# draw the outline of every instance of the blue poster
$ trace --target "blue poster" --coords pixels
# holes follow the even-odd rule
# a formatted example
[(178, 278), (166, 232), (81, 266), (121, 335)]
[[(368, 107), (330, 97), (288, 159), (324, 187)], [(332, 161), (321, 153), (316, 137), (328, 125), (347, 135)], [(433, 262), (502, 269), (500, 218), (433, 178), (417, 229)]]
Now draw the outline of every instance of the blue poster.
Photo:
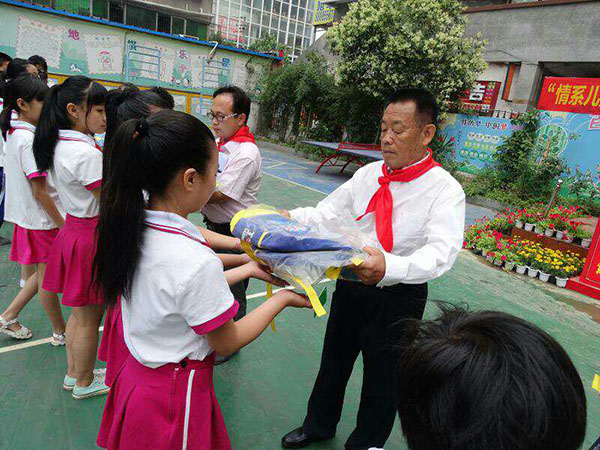
[(538, 160), (548, 155), (558, 156), (564, 159), (573, 173), (577, 165), (584, 171), (590, 170), (598, 175), (597, 167), (600, 162), (600, 116), (596, 115), (562, 112), (540, 111), (540, 126), (537, 135), (534, 156)]
[(474, 174), (478, 174), (487, 164), (495, 162), (497, 147), (502, 143), (504, 138), (510, 135), (513, 129), (510, 119), (506, 119), (458, 114), (448, 114), (445, 122), (440, 125), (440, 135), (453, 142), (457, 161), (464, 163), (463, 171)]

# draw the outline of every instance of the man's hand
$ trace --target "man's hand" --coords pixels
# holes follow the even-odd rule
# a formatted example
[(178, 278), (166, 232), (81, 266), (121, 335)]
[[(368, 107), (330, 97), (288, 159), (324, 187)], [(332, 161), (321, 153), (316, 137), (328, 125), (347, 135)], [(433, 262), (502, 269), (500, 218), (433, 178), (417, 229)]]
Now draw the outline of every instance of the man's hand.
[(383, 279), (386, 271), (386, 265), (383, 253), (379, 250), (372, 247), (366, 247), (362, 250), (370, 256), (359, 266), (352, 266), (352, 269), (365, 285), (375, 285)]

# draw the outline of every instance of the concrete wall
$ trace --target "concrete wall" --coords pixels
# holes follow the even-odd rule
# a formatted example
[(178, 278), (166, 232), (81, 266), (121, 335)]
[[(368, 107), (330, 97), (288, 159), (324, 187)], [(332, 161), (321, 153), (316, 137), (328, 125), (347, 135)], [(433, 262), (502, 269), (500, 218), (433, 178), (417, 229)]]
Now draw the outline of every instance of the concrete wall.
[[(182, 11), (181, 17), (186, 17), (184, 12), (188, 11), (192, 13), (198, 13), (202, 12), (205, 14), (211, 14), (212, 10), (212, 0), (151, 0), (149, 4), (161, 5), (169, 7), (178, 9)], [(172, 14), (177, 14), (173, 12)]]

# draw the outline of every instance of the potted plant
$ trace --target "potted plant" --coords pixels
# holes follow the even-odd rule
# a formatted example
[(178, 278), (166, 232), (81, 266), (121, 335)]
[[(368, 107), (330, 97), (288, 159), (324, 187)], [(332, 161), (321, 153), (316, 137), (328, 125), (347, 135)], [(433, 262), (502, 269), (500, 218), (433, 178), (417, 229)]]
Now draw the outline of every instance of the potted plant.
[(567, 284), (568, 280), (572, 274), (571, 266), (563, 266), (553, 270), (553, 274), (556, 280), (556, 284), (558, 287), (565, 288)]
[(550, 278), (552, 269), (552, 262), (547, 260), (548, 259), (544, 259), (539, 265), (539, 277), (541, 281), (548, 282)]
[(539, 235), (544, 233), (545, 229), (543, 225), (546, 222), (542, 221), (535, 224), (534, 232)]
[(587, 248), (589, 248), (591, 244), (592, 234), (592, 233), (580, 226), (576, 229), (573, 236), (581, 241), (581, 246)]
[(569, 233), (565, 231), (564, 233), (563, 240), (566, 243), (572, 243), (574, 239), (572, 235), (568, 234)]
[(476, 244), (477, 248), (481, 250), (483, 257), (487, 257), (488, 252), (493, 251), (496, 247), (496, 240), (494, 236), (490, 232), (486, 232), (482, 230), (482, 231), (476, 239)]
[(515, 262), (516, 258), (516, 253), (510, 250), (509, 250), (505, 252), (504, 251), (502, 256), (504, 264), (504, 270), (508, 272), (511, 272), (514, 268), (516, 264)]
[(525, 251), (523, 250), (518, 252), (515, 255), (514, 261), (516, 265), (516, 272), (519, 274), (524, 275), (527, 271), (527, 264), (528, 264), (527, 260), (525, 256)]
[(537, 253), (536, 253), (530, 264), (528, 268), (528, 276), (532, 278), (536, 278), (538, 276), (541, 265), (541, 256)]
[(526, 224), (525, 222), (524, 229), (526, 231), (533, 231), (535, 224), (527, 222)]

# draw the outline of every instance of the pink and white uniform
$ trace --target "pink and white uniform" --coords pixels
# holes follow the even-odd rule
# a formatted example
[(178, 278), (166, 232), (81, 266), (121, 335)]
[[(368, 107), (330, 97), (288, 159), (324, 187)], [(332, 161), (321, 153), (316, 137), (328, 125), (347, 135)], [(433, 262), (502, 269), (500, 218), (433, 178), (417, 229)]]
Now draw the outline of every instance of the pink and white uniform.
[(229, 450), (231, 446), (213, 387), (212, 377), (214, 354), (206, 336), (234, 317), (238, 308), (224, 276), (222, 262), (208, 246), (202, 235), (192, 223), (175, 214), (146, 210), (142, 254), (129, 297), (121, 297), (123, 335), (130, 355), (113, 381), (105, 408), (98, 438), (98, 445), (103, 448), (124, 450), (143, 448), (213, 450)]
[(58, 233), (57, 225), (36, 200), (29, 180), (44, 176), (47, 180), (47, 190), (54, 201), (59, 211), (64, 214), (62, 206), (52, 182), (47, 173), (38, 170), (34, 157), (32, 147), (35, 130), (35, 126), (27, 122), (17, 120), (13, 118), (11, 122), (11, 128), (4, 143), (6, 187), (5, 220), (14, 223), (13, 240), (9, 257), (11, 261), (26, 264), (46, 263), (50, 249)]
[(102, 303), (102, 297), (92, 285), (92, 266), (96, 248), (95, 232), (98, 221), (99, 203), (91, 192), (101, 186), (102, 178), (102, 153), (93, 137), (73, 130), (60, 130), (52, 167), (50, 173), (61, 201), (67, 214), (64, 225), (58, 234), (50, 251), (43, 287), (48, 291), (62, 293), (62, 305), (76, 307)]

